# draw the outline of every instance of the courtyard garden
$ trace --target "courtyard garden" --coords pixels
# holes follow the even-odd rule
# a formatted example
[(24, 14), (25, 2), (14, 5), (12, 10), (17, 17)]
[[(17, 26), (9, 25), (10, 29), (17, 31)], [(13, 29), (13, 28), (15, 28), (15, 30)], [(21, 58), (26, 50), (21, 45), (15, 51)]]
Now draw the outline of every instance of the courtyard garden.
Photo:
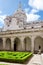
[(4, 51), (0, 51), (0, 61), (10, 62), (23, 63), (29, 58), (32, 57), (33, 54), (30, 52), (16, 52)]

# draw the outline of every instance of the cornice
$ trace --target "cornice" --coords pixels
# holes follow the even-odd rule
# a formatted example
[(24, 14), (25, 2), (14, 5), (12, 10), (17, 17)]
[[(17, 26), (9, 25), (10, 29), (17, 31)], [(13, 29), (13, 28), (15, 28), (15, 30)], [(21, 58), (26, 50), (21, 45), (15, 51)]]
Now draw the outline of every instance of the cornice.
[(14, 30), (4, 31), (0, 32), (0, 35), (4, 35), (11, 34), (19, 34), (20, 32), (20, 34), (24, 33), (28, 33), (37, 32), (43, 32), (43, 31), (42, 27), (41, 29), (26, 29), (18, 30)]

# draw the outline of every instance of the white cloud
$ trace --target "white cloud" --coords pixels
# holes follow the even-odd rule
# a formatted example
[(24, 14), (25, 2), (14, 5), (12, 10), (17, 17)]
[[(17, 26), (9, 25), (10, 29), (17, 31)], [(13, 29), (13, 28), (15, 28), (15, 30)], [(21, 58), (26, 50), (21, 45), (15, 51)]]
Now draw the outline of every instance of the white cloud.
[(40, 15), (34, 14), (30, 14), (26, 13), (27, 17), (27, 22), (32, 21), (38, 20), (40, 17)]
[[(28, 22), (31, 21), (35, 21), (40, 19), (38, 18), (42, 17), (36, 13), (40, 11), (38, 10), (43, 10), (43, 0), (29, 0), (28, 5), (30, 5), (32, 8), (31, 9), (27, 8), (25, 10), (27, 16), (27, 20)], [(29, 13), (29, 14), (28, 15), (28, 13)]]
[[(29, 8), (26, 8), (25, 10), (27, 17), (27, 22), (38, 20), (40, 17), (41, 16), (36, 13), (39, 12), (39, 10), (35, 9), (29, 10)], [(29, 13), (29, 14), (28, 15), (28, 13)]]
[(32, 14), (39, 12), (39, 10), (35, 9), (33, 9), (29, 12)]
[(6, 15), (0, 15), (0, 20), (1, 22), (0, 23), (4, 23), (4, 19), (6, 18)]
[(0, 9), (0, 27), (2, 27), (4, 23), (4, 19), (6, 18), (6, 15), (2, 15), (2, 11)]
[(1, 29), (4, 24), (4, 20), (6, 17), (6, 15), (0, 15), (0, 27)]
[(29, 0), (28, 4), (32, 7), (39, 10), (43, 10), (43, 0)]
[(4, 19), (6, 18), (6, 15), (2, 15), (2, 11), (0, 9), (0, 23), (4, 23)]

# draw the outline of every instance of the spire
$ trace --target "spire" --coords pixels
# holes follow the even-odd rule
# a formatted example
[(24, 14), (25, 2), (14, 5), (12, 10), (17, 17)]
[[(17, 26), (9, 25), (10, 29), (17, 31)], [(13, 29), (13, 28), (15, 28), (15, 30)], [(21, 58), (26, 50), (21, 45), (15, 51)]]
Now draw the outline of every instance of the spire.
[(20, 9), (22, 9), (22, 5), (20, 0), (18, 7)]

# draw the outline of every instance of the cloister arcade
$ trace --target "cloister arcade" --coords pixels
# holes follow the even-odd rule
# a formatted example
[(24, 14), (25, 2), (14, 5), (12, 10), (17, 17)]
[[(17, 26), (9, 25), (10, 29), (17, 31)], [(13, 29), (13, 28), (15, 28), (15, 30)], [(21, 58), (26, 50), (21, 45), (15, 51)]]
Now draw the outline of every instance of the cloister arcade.
[(15, 37), (11, 38), (0, 38), (0, 50), (4, 50), (17, 51), (30, 51), (34, 52), (38, 51), (39, 47), (39, 44), (41, 46), (41, 50), (43, 53), (43, 38), (41, 36), (37, 36), (33, 37), (25, 36), (27, 37), (21, 37), (23, 38), (19, 37), (21, 38), (17, 37), (13, 38)]

